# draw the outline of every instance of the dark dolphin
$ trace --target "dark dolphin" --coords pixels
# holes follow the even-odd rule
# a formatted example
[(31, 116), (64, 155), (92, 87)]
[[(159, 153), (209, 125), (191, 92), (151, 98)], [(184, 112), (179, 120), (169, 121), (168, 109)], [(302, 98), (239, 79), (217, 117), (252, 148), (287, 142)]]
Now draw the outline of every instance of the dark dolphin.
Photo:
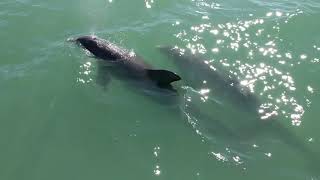
[(91, 35), (89, 36), (82, 36), (72, 40), (79, 44), (86, 50), (90, 52), (93, 56), (103, 61), (99, 61), (100, 77), (103, 76), (102, 79), (110, 79), (106, 76), (109, 74), (113, 75), (118, 78), (125, 79), (136, 84), (141, 84), (146, 85), (150, 87), (164, 89), (172, 91), (175, 91), (170, 83), (177, 81), (181, 79), (178, 75), (170, 71), (161, 69), (155, 69), (150, 65), (144, 62), (144, 60), (133, 52), (120, 47), (106, 40)]

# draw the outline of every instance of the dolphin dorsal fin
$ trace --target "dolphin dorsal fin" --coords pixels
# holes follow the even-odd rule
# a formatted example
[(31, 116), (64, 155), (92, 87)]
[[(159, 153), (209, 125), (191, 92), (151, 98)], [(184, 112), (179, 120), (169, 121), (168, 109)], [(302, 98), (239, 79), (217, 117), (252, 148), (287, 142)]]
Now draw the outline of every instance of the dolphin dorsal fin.
[(157, 83), (157, 85), (162, 86), (166, 86), (170, 84), (172, 82), (181, 80), (181, 77), (173, 72), (166, 70), (161, 70), (147, 69), (147, 75), (149, 78)]

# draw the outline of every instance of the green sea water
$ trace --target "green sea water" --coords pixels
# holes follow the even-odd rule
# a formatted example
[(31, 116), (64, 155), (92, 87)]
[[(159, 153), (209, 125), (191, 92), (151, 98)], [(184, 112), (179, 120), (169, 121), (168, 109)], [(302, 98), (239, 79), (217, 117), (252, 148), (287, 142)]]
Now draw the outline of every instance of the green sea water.
[[(134, 179), (144, 180), (157, 179), (173, 180), (246, 179), (283, 179), (287, 180), (320, 179), (320, 126), (319, 117), (320, 95), (320, 2), (316, 0), (237, 0), (91, 0), (68, 1), (56, 0), (1, 0), (0, 5), (0, 180), (94, 180), (111, 179), (115, 180)], [(175, 45), (190, 50), (196, 55), (223, 69), (228, 74), (232, 74), (252, 91), (263, 104), (263, 108), (271, 110), (264, 116), (270, 115), (281, 126), (264, 133), (264, 128), (251, 127), (250, 113), (243, 116), (241, 106), (226, 106), (227, 100), (205, 90), (197, 90), (187, 86), (187, 78), (174, 84), (179, 93), (180, 100), (175, 103), (165, 104), (153, 99), (152, 93), (147, 96), (120, 80), (113, 79), (106, 87), (102, 87), (96, 82), (97, 66), (96, 61), (77, 46), (66, 40), (71, 37), (92, 34), (134, 51), (155, 67), (169, 70), (179, 73), (179, 69), (169, 57), (162, 55), (156, 47), (160, 45)], [(192, 111), (184, 107), (191, 102), (199, 111)], [(234, 136), (227, 136), (226, 129), (231, 130)], [(238, 138), (243, 134), (251, 134), (249, 138)]]

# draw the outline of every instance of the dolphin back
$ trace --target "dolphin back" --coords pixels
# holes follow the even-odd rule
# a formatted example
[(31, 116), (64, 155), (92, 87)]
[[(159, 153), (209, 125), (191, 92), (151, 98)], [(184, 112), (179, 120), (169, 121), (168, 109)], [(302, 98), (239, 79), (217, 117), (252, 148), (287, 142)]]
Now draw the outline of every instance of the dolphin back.
[(103, 39), (101, 39), (95, 36), (83, 36), (76, 38), (74, 41), (76, 42), (91, 53), (98, 58), (105, 60), (112, 61), (120, 60), (121, 59), (125, 59), (130, 53), (124, 49), (119, 47), (108, 41)]

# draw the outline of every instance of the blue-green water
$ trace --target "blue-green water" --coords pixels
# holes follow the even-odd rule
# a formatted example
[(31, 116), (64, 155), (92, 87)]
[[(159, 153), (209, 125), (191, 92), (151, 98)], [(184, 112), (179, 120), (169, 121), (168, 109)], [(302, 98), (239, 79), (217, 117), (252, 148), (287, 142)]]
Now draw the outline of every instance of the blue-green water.
[[(319, 115), (320, 65), (320, 3), (316, 0), (269, 1), (255, 0), (234, 1), (188, 0), (139, 0), (51, 1), (27, 0), (1, 0), (0, 8), (0, 180), (14, 180), (129, 179), (295, 179), (317, 179), (320, 175), (319, 155), (320, 151)], [(105, 89), (96, 83), (97, 61), (87, 56), (80, 48), (66, 41), (70, 37), (94, 34), (134, 51), (155, 67), (180, 72), (173, 62), (157, 50), (157, 45), (178, 45), (187, 49), (232, 73), (242, 82), (249, 87), (265, 106), (269, 109), (282, 128), (262, 133), (260, 129), (250, 128), (250, 115), (241, 115), (241, 107), (224, 106), (226, 102), (213, 94), (198, 92), (185, 85), (184, 81), (174, 84), (179, 90), (181, 99), (178, 103), (167, 105), (160, 103), (128, 86), (123, 81), (113, 80)], [(185, 108), (186, 103), (192, 101), (204, 116)], [(231, 129), (235, 136), (227, 138), (223, 128)], [(249, 139), (236, 138), (242, 134), (253, 134)]]

